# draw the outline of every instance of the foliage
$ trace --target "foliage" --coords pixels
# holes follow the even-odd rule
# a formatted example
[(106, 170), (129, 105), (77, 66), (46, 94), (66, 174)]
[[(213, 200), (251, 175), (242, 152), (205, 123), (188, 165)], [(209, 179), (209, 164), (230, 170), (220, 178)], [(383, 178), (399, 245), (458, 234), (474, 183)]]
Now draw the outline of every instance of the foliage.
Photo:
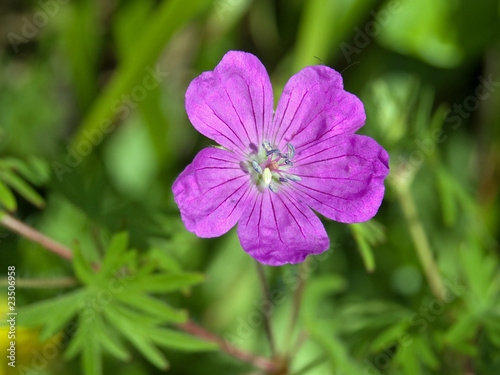
[[(500, 374), (499, 205), (500, 126), (498, 1), (360, 0), (223, 0), (169, 1), (135, 0), (110, 2), (49, 0), (37, 2), (8, 2), (1, 10), (0, 69), (0, 265), (16, 267), (17, 332), (28, 339), (18, 338), (17, 370), (47, 375), (119, 373), (127, 375), (157, 374), (168, 368), (173, 374), (230, 374), (255, 372), (255, 361), (238, 359), (224, 345), (283, 365), (283, 375), (375, 375)], [(186, 231), (172, 196), (171, 183), (201, 149), (212, 143), (195, 132), (184, 112), (184, 94), (192, 78), (213, 67), (231, 49), (253, 52), (267, 67), (277, 99), (288, 78), (307, 64), (326, 64), (342, 73), (346, 90), (361, 98), (368, 118), (360, 133), (373, 137), (389, 152), (391, 169), (382, 206), (373, 221), (348, 225), (323, 219), (333, 250), (310, 258), (304, 264), (265, 268), (271, 300), (264, 304), (254, 263), (241, 249), (235, 229), (217, 239), (200, 239)], [(5, 218), (13, 218), (71, 249), (72, 263), (46, 250), (43, 239), (34, 242), (10, 231)], [(271, 360), (265, 325), (268, 316), (278, 354)], [(186, 330), (185, 322), (195, 322), (221, 338)], [(7, 327), (2, 316), (0, 341), (7, 344)]]

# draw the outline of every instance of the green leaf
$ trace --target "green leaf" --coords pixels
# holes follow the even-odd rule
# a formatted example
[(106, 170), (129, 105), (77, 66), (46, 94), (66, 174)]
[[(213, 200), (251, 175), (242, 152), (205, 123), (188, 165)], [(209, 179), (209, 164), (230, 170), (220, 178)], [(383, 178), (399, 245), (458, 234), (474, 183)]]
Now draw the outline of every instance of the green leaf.
[(39, 302), (28, 306), (21, 309), (20, 318), (20, 322), (26, 326), (33, 326), (46, 325), (47, 334), (54, 334), (72, 317), (80, 310), (87, 294), (85, 290), (78, 290), (46, 301)]
[(5, 170), (10, 170), (15, 172), (28, 181), (32, 184), (39, 185), (48, 180), (48, 175), (51, 171), (47, 171), (48, 167), (46, 162), (39, 158), (31, 157), (29, 161), (29, 164), (19, 159), (11, 157), (7, 157), (0, 160), (0, 169)]
[(107, 250), (103, 261), (100, 270), (100, 274), (105, 276), (110, 275), (118, 269), (123, 263), (122, 255), (124, 254), (127, 249), (128, 243), (128, 232), (122, 232), (117, 234), (112, 238), (111, 243)]
[(430, 340), (426, 340), (422, 335), (414, 338), (414, 352), (417, 353), (422, 362), (430, 368), (435, 370), (440, 366), (440, 361), (432, 349), (432, 344), (431, 346)]
[(387, 349), (387, 345), (397, 342), (400, 337), (404, 334), (410, 322), (406, 319), (399, 322), (382, 331), (371, 343), (372, 347), (376, 350), (382, 350)]
[(395, 359), (398, 364), (400, 364), (404, 371), (403, 371), (405, 375), (422, 375), (421, 367), (419, 361), (419, 354), (416, 350), (412, 350), (412, 346), (398, 349), (399, 351)]
[(0, 180), (0, 203), (4, 206), (6, 210), (11, 211), (15, 211), (17, 208), (17, 203), (15, 198), (13, 194), (7, 186)]
[(159, 268), (165, 271), (180, 272), (181, 268), (178, 262), (171, 256), (165, 251), (158, 248), (153, 248), (148, 251), (147, 255), (147, 259), (156, 263)]
[(46, 205), (42, 197), (27, 183), (21, 178), (11, 171), (5, 170), (7, 171), (0, 171), (0, 179), (10, 186), (17, 192), (27, 200), (37, 207), (42, 208)]
[(84, 120), (73, 142), (76, 147), (81, 141), (86, 141), (85, 134), (97, 132), (103, 136), (103, 131), (99, 128), (103, 126), (103, 119), (113, 121), (119, 112), (115, 110), (113, 105), (124, 93), (128, 93), (149, 72), (145, 69), (154, 63), (168, 41), (176, 31), (196, 14), (211, 4), (212, 0), (192, 0), (187, 7), (184, 0), (171, 0), (163, 2), (153, 13), (144, 27), (140, 36), (136, 38), (135, 42), (130, 48), (134, 53), (128, 54), (118, 67), (108, 85), (100, 95)]
[(83, 347), (82, 356), (82, 361), (84, 373), (88, 375), (102, 375), (102, 364), (101, 349), (96, 339), (92, 335), (93, 331), (89, 333), (88, 341), (86, 339), (86, 343)]
[(76, 275), (79, 280), (85, 284), (89, 285), (94, 284), (96, 280), (96, 276), (89, 262), (84, 258), (79, 244), (75, 243), (73, 250), (73, 267)]
[(462, 343), (464, 343), (469, 339), (473, 337), (478, 327), (478, 317), (472, 313), (467, 313), (461, 315), (457, 321), (448, 331), (445, 336), (445, 342), (451, 346), (456, 348), (460, 348)]
[[(373, 5), (374, 0), (355, 0), (346, 2), (341, 0), (311, 0), (304, 3), (304, 8), (301, 13), (302, 17), (299, 24), (297, 39), (295, 46), (295, 59), (293, 67), (293, 71), (297, 71), (308, 65), (314, 65), (322, 62), (314, 58), (317, 56), (325, 61), (331, 57), (330, 54), (334, 51), (341, 51), (342, 48), (331, 49), (331, 46), (339, 46), (343, 40), (352, 30)], [(347, 63), (351, 63), (350, 58)]]
[(187, 312), (175, 309), (159, 300), (140, 293), (129, 292), (127, 293), (116, 294), (118, 300), (127, 305), (150, 315), (160, 318), (166, 322), (170, 322), (181, 323), (187, 321)]
[(204, 341), (184, 333), (167, 329), (148, 329), (147, 332), (148, 336), (156, 343), (164, 347), (178, 350), (191, 351), (207, 351), (216, 350), (220, 347), (215, 343)]
[(96, 320), (96, 327), (93, 334), (102, 347), (106, 351), (117, 358), (123, 361), (129, 360), (130, 355), (117, 336), (114, 330), (109, 329), (108, 325), (104, 323), (100, 315)]
[(164, 370), (168, 368), (169, 366), (168, 362), (161, 352), (154, 346), (148, 337), (144, 334), (142, 330), (138, 328), (138, 322), (128, 319), (115, 309), (115, 306), (110, 306), (104, 310), (104, 313), (111, 324), (125, 337), (153, 364), (157, 367)]
[(351, 228), (354, 238), (356, 241), (358, 249), (363, 260), (364, 265), (367, 272), (372, 273), (375, 269), (375, 261), (372, 248), (368, 242), (364, 237), (361, 228), (356, 224), (351, 224), (349, 227)]
[(203, 282), (205, 279), (204, 275), (197, 273), (181, 273), (177, 274), (160, 274), (144, 276), (136, 278), (131, 289), (134, 290), (139, 290), (151, 292), (168, 292), (178, 290)]

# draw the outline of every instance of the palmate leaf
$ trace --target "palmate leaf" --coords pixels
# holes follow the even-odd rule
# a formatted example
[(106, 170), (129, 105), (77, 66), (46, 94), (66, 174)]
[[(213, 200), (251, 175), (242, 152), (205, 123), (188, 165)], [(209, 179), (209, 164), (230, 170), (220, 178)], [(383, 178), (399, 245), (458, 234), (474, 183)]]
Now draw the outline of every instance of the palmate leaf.
[(144, 294), (135, 292), (131, 292), (126, 294), (121, 293), (116, 295), (116, 298), (124, 304), (143, 312), (174, 323), (179, 323), (187, 321), (187, 312), (177, 310), (165, 303), (159, 300)]
[(112, 276), (112, 273), (117, 271), (116, 270), (124, 264), (122, 255), (126, 252), (128, 244), (128, 232), (121, 232), (113, 237), (110, 245), (107, 250), (106, 255), (101, 265), (100, 271), (100, 275), (105, 276)]
[(203, 275), (196, 273), (177, 273), (173, 274), (159, 274), (149, 275), (136, 278), (130, 288), (131, 290), (144, 291), (156, 293), (164, 293), (186, 288), (204, 281), (205, 277)]
[(147, 328), (145, 331), (152, 340), (157, 344), (163, 347), (179, 350), (188, 351), (209, 351), (218, 349), (218, 345), (195, 338), (187, 334), (173, 330), (161, 328), (162, 329)]
[(49, 300), (36, 303), (22, 309), (22, 313), (19, 314), (20, 321), (23, 325), (33, 327), (43, 325), (40, 339), (45, 340), (53, 336), (65, 326), (81, 309), (86, 296), (86, 290), (78, 290), (62, 296)]
[(140, 320), (141, 319), (134, 321), (130, 319), (114, 306), (111, 306), (104, 311), (104, 313), (107, 319), (114, 327), (119, 332), (139, 350), (152, 364), (161, 369), (168, 369), (169, 363), (160, 351), (154, 346), (152, 341), (145, 333), (143, 329), (140, 329), (140, 326), (145, 324), (145, 322)]
[(0, 179), (0, 205), (2, 205), (6, 210), (11, 211), (15, 211), (17, 208), (17, 203), (13, 193), (11, 191)]
[(42, 326), (42, 336), (47, 338), (59, 331), (76, 316), (76, 330), (72, 335), (64, 355), (68, 360), (80, 354), (85, 375), (102, 375), (102, 353), (106, 352), (123, 361), (131, 358), (125, 343), (130, 343), (149, 361), (160, 369), (167, 369), (169, 365), (167, 358), (158, 347), (180, 350), (201, 351), (217, 349), (217, 345), (200, 340), (183, 333), (166, 328), (168, 324), (182, 323), (187, 321), (188, 316), (186, 311), (174, 308), (164, 301), (148, 293), (180, 292), (204, 280), (203, 275), (194, 273), (184, 273), (177, 266), (175, 273), (155, 267), (156, 262), (146, 258), (153, 252), (147, 252), (143, 261), (134, 250), (128, 250), (128, 233), (119, 233), (112, 238), (100, 266), (94, 265), (84, 257), (77, 243), (74, 247), (73, 265), (75, 274), (83, 285), (80, 289), (63, 296), (29, 306), (23, 309), (23, 322), (33, 326)]
[(9, 211), (15, 211), (17, 208), (17, 203), (13, 194), (12, 190), (16, 192), (32, 204), (40, 208), (44, 207), (45, 203), (43, 198), (40, 195), (29, 183), (36, 185), (40, 185), (46, 181), (45, 173), (42, 171), (45, 163), (41, 160), (33, 159), (31, 163), (27, 163), (18, 159), (12, 158), (4, 158), (0, 160), (0, 205)]

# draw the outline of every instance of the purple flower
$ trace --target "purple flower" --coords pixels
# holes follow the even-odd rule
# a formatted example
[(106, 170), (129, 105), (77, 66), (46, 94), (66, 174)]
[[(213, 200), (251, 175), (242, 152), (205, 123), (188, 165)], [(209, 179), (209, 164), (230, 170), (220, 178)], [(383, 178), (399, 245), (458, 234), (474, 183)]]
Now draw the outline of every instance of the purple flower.
[(364, 125), (365, 117), (363, 104), (357, 97), (343, 90), (342, 77), (337, 71), (325, 66), (309, 66), (294, 75), (286, 84), (273, 116), (273, 92), (269, 77), (262, 63), (252, 54), (230, 50), (212, 72), (205, 72), (192, 81), (186, 92), (186, 111), (193, 126), (202, 134), (220, 144), (224, 148), (207, 148), (202, 150), (173, 183), (173, 192), (186, 228), (200, 237), (217, 237), (227, 232), (238, 222), (237, 232), (243, 249), (259, 262), (270, 265), (302, 262), (307, 255), (321, 253), (329, 248), (329, 240), (323, 225), (312, 209), (332, 220), (347, 223), (362, 222), (374, 217), (384, 196), (383, 182), (389, 171), (387, 152), (370, 137), (353, 134)]

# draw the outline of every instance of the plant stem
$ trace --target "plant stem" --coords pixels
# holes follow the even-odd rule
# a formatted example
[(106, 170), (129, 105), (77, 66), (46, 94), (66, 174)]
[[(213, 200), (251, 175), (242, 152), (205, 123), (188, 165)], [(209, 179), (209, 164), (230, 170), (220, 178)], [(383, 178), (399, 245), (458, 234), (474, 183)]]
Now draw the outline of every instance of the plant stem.
[(8, 214), (4, 214), (0, 219), (0, 224), (12, 231), (19, 234), (24, 237), (34, 242), (39, 244), (48, 250), (68, 260), (71, 260), (73, 256), (73, 252), (65, 246), (44, 235)]
[(294, 292), (292, 309), (290, 318), (287, 330), (285, 345), (291, 344), (293, 333), (295, 329), (300, 312), (302, 298), (306, 280), (308, 276), (308, 269), (309, 259), (308, 257), (301, 263), (299, 267), (299, 271), (297, 275), (297, 286)]
[[(62, 288), (67, 287), (71, 287), (77, 285), (77, 279), (70, 277), (60, 277), (62, 278), (50, 279), (16, 279), (16, 286), (22, 288), (45, 288), (60, 287)], [(0, 280), (0, 286), (8, 286), (8, 279), (4, 278)]]
[(254, 355), (233, 346), (223, 339), (191, 321), (175, 325), (180, 329), (186, 332), (194, 335), (204, 340), (218, 344), (223, 351), (240, 360), (251, 364), (258, 368), (267, 372), (268, 373), (275, 373), (277, 370), (277, 366), (270, 360), (266, 358)]
[(272, 303), (270, 293), (268, 286), (266, 277), (263, 265), (257, 261), (256, 262), (259, 280), (262, 288), (263, 298), (263, 312), (265, 329), (269, 344), (272, 358), (276, 358), (276, 354), (274, 338), (272, 331), (271, 324), (270, 313), (266, 313), (266, 305), (271, 307)]
[[(269, 373), (276, 373), (277, 367), (274, 362), (266, 358), (257, 356), (239, 349), (231, 345), (221, 338), (190, 321), (176, 325), (179, 329), (205, 340), (218, 344), (224, 352), (240, 360), (251, 364), (260, 369)], [(73, 256), (73, 252), (69, 248), (46, 236), (16, 219), (8, 214), (4, 214), (0, 219), (0, 224), (14, 232), (34, 242), (39, 244), (52, 252), (67, 260), (71, 260)], [(70, 278), (63, 278), (54, 280), (43, 280), (44, 286), (71, 286), (74, 279)], [(17, 280), (27, 287), (43, 287), (39, 284), (43, 281), (34, 279), (32, 280)]]
[(418, 217), (418, 212), (410, 190), (409, 185), (396, 189), (405, 219), (408, 223), (410, 234), (418, 256), (423, 268), (427, 279), (433, 293), (438, 299), (442, 299), (445, 291), (445, 287), (433, 256), (425, 230), (421, 222)]

